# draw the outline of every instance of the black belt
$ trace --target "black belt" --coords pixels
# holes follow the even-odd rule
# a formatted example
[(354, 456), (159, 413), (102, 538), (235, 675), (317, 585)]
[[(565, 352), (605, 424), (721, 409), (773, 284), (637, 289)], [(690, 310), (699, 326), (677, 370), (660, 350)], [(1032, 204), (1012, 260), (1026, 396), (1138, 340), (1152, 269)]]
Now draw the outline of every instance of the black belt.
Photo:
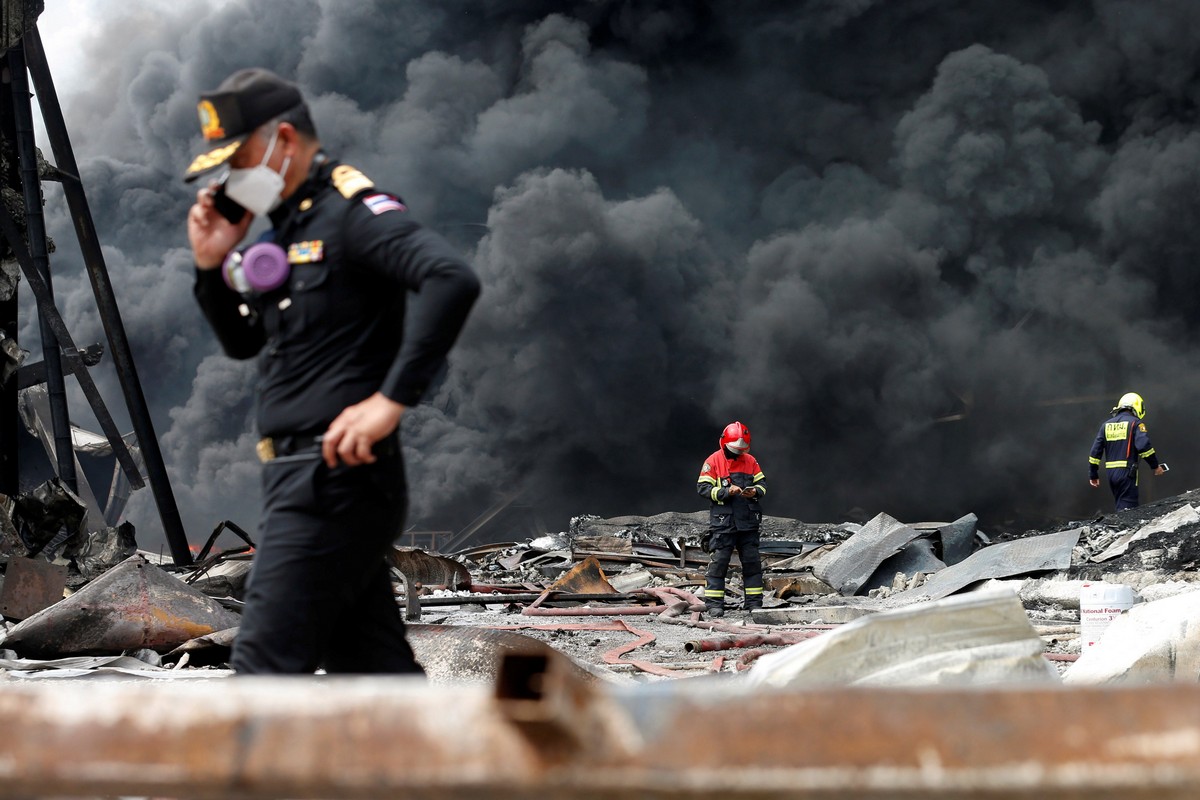
[(259, 458), (264, 464), (279, 457), (293, 455), (300, 453), (319, 450), (324, 436), (316, 433), (315, 435), (288, 435), (264, 437), (257, 443), (256, 450)]
[[(280, 457), (320, 451), (324, 437), (322, 433), (312, 435), (284, 435), (261, 438), (255, 447), (261, 462), (266, 463)], [(372, 454), (383, 457), (395, 454), (398, 449), (398, 439), (394, 434), (375, 443), (372, 448)]]

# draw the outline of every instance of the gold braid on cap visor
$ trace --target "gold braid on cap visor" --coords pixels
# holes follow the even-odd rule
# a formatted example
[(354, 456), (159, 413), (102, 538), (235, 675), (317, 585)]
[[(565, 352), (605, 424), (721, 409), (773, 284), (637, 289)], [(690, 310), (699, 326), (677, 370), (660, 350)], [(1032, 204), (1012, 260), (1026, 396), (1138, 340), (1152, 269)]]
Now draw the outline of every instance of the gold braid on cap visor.
[(241, 145), (243, 141), (236, 141), (200, 155), (195, 158), (186, 171), (189, 175), (201, 172), (221, 164), (233, 155)]

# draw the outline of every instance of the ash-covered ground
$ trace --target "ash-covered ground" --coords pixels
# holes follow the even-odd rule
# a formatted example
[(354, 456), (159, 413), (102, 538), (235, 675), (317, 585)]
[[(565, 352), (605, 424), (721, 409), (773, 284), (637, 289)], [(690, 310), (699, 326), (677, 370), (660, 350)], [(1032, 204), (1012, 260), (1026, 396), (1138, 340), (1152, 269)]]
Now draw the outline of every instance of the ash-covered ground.
[[(687, 645), (707, 637), (808, 631), (816, 635), (850, 619), (844, 609), (882, 610), (889, 595), (922, 585), (929, 574), (899, 575), (888, 585), (844, 597), (812, 575), (815, 563), (862, 527), (853, 523), (811, 523), (767, 516), (762, 526), (767, 611), (814, 610), (804, 621), (782, 622), (752, 615), (740, 609), (741, 576), (735, 562), (728, 584), (731, 611), (716, 622), (703, 614), (593, 616), (606, 605), (594, 602), (558, 604), (565, 616), (531, 616), (521, 612), (529, 604), (444, 606), (424, 609), (421, 622), (511, 628), (542, 641), (608, 677), (620, 680), (667, 680), (624, 661), (642, 661), (674, 671), (677, 677), (736, 672), (747, 650), (712, 652), (690, 652)], [(1080, 652), (1080, 586), (1086, 580), (1130, 585), (1138, 599), (1156, 599), (1200, 586), (1200, 489), (1130, 510), (1019, 533), (975, 532), (973, 552), (1006, 542), (1072, 531), (1078, 532), (1078, 542), (1071, 551), (1069, 567), (1018, 574), (985, 575), (960, 591), (1005, 585), (1018, 593), (1052, 663), (1062, 672)], [(568, 531), (524, 542), (461, 554), (475, 582), (545, 587), (587, 555), (594, 555), (613, 586), (675, 587), (701, 594), (705, 564), (697, 547), (708, 518), (706, 512), (611, 518), (576, 517)], [(936, 533), (945, 522), (910, 523), (935, 542), (930, 546), (937, 553)], [(613, 649), (653, 636), (635, 648), (614, 656)], [(780, 648), (777, 644), (752, 648), (755, 654)]]

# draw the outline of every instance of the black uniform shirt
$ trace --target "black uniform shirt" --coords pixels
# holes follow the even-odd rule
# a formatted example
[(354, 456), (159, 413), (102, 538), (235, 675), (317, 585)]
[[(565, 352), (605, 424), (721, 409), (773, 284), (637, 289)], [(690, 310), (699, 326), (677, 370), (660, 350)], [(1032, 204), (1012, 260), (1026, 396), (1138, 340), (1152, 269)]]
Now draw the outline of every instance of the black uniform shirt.
[[(440, 369), (481, 287), (473, 271), (441, 237), (413, 222), (399, 198), (379, 191), (356, 169), (319, 157), (310, 179), (271, 215), (275, 241), (287, 250), (291, 269), (287, 284), (249, 302), (226, 285), (220, 270), (197, 270), (194, 292), (227, 355), (241, 360), (258, 355), (260, 378), (257, 419), (261, 435), (320, 434), (343, 409), (379, 391), (403, 405), (416, 404)], [(418, 294), (406, 338), (405, 311), (407, 290)], [(255, 311), (247, 317), (243, 312), (248, 305)]]

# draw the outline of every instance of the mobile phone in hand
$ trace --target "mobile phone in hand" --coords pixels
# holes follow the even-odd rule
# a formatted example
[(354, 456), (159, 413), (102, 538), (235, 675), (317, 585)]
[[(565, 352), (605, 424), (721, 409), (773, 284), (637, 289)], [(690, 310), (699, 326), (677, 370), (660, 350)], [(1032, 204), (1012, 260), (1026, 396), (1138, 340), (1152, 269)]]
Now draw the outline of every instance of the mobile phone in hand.
[(215, 191), (212, 196), (214, 207), (217, 212), (232, 224), (237, 225), (243, 220), (247, 212), (245, 208), (227, 196), (225, 192), (224, 185), (220, 185)]

